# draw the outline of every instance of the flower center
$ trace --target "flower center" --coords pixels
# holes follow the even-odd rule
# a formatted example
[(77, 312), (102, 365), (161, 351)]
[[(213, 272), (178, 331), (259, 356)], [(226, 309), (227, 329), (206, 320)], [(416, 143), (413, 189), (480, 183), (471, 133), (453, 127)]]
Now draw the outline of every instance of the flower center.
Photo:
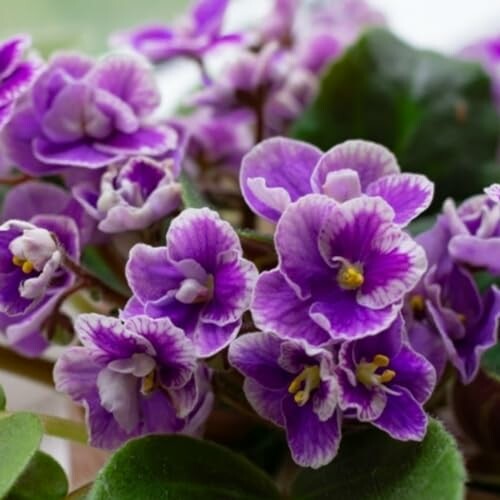
[(288, 389), (289, 393), (294, 395), (294, 400), (298, 406), (302, 406), (306, 404), (310, 398), (311, 393), (318, 388), (321, 382), (320, 373), (320, 369), (318, 365), (313, 366), (308, 366), (297, 376), (294, 379), (290, 384)]
[(352, 264), (346, 261), (342, 265), (338, 272), (337, 277), (337, 281), (339, 285), (342, 289), (349, 290), (353, 290), (357, 289), (363, 285), (364, 281), (364, 277), (361, 265), (356, 264)]
[(411, 296), (409, 300), (409, 303), (414, 316), (414, 317), (418, 318), (422, 318), (424, 316), (425, 310), (425, 300), (423, 296), (419, 294), (414, 294), (416, 295)]
[(143, 395), (146, 396), (150, 394), (157, 388), (158, 384), (157, 373), (154, 367), (149, 373), (142, 378), (141, 382), (141, 386), (140, 390)]
[(35, 266), (34, 265), (31, 261), (27, 260), (25, 260), (15, 255), (13, 255), (12, 260), (12, 262), (15, 266), (20, 267), (25, 274), (29, 274), (33, 271)]
[(212, 299), (214, 291), (214, 277), (208, 274), (205, 285), (193, 278), (186, 278), (181, 284), (176, 294), (176, 299), (185, 304), (194, 304), (207, 302)]
[(386, 368), (389, 364), (390, 360), (387, 356), (380, 354), (376, 354), (371, 362), (361, 361), (356, 368), (356, 376), (357, 380), (370, 389), (374, 386), (378, 386), (392, 381), (396, 375), (395, 371), (388, 369), (383, 370), (381, 374), (376, 373), (379, 368)]

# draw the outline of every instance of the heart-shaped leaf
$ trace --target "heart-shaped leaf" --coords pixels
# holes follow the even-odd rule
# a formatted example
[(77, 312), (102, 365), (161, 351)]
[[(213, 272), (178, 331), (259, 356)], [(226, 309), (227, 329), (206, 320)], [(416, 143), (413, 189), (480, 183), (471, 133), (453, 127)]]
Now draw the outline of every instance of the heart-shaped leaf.
[(43, 429), (41, 423), (37, 417), (31, 414), (25, 413), (17, 413), (6, 417), (0, 418), (0, 498), (4, 498), (7, 493), (26, 468), (35, 454), (39, 446), (43, 433)]
[(87, 500), (106, 500), (113, 498), (124, 500), (135, 500), (142, 498), (177, 500), (271, 500), (279, 498), (278, 492), (270, 479), (259, 469), (242, 457), (216, 444), (183, 436), (148, 436), (128, 443), (115, 453), (99, 474), (89, 495)]
[[(369, 31), (336, 62), (332, 65), (323, 78), (317, 98), (297, 122), (293, 132), (295, 137), (311, 142), (325, 150), (348, 139), (367, 139), (383, 144), (395, 153), (403, 170), (424, 173), (438, 184), (435, 208), (448, 196), (462, 198), (482, 190), (487, 176), (491, 176), (491, 166), (496, 154), (499, 132), (499, 120), (492, 102), (489, 79), (479, 65), (412, 48), (384, 30), (376, 29)], [(500, 176), (500, 166), (495, 165), (496, 177)]]
[(304, 470), (298, 477), (293, 486), (292, 500), (325, 500), (329, 499), (342, 500), (417, 500), (428, 499), (459, 500), (463, 498), (465, 474), (461, 457), (453, 439), (437, 421), (431, 421), (425, 438), (421, 443), (396, 441), (381, 431), (374, 429), (363, 430), (344, 437), (341, 444), (339, 454), (329, 465), (317, 470)]
[(50, 456), (38, 450), (31, 461), (10, 491), (6, 500), (60, 500), (65, 498), (68, 490), (68, 482), (65, 473), (59, 464)]

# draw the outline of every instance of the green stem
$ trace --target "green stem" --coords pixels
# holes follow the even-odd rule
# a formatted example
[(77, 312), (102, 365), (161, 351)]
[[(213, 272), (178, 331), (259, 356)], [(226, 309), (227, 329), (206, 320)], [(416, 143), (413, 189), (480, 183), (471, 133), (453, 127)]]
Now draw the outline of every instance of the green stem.
[(4, 347), (0, 347), (0, 367), (4, 370), (17, 375), (43, 384), (48, 386), (53, 387), (53, 379), (52, 375), (53, 367), (53, 363), (40, 359), (27, 359)]
[[(44, 430), (44, 434), (55, 437), (83, 444), (88, 444), (88, 436), (85, 424), (67, 419), (44, 414), (32, 413), (37, 416), (41, 422)], [(0, 414), (0, 418), (8, 417), (15, 414), (15, 412), (2, 411)]]

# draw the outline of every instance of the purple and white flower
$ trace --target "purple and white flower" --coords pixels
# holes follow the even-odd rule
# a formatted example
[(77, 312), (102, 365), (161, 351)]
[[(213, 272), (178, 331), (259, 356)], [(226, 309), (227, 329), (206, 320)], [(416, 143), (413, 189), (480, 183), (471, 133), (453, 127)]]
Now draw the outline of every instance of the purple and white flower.
[(376, 336), (345, 343), (341, 346), (339, 354), (339, 369), (340, 405), (345, 412), (352, 412), (359, 421), (371, 423), (386, 432), (396, 440), (423, 440), (427, 426), (427, 416), (422, 407), (433, 391), (436, 381), (436, 376), (433, 366), (422, 356), (415, 352), (403, 342), (404, 323), (399, 317), (388, 329)]
[(140, 60), (128, 55), (110, 55), (97, 61), (77, 54), (60, 54), (53, 57), (37, 79), (28, 95), (16, 109), (11, 120), (4, 130), (3, 140), (7, 154), (12, 162), (25, 172), (37, 176), (62, 171), (70, 167), (80, 167), (95, 169), (110, 165), (133, 155), (161, 155), (177, 147), (178, 133), (167, 126), (150, 124), (151, 115), (161, 100), (151, 69)]
[(338, 405), (339, 391), (333, 352), (328, 349), (311, 347), (304, 341), (283, 340), (271, 333), (257, 333), (244, 334), (230, 345), (229, 354), (229, 363), (245, 376), (244, 391), (249, 402), (258, 414), (286, 430), (288, 443), (294, 460), (297, 464), (306, 467), (318, 468), (329, 463), (336, 455), (341, 437), (341, 412)]
[(221, 220), (217, 212), (204, 208), (184, 210), (171, 224), (166, 235), (167, 247), (156, 248), (143, 244), (138, 244), (132, 248), (126, 270), (127, 279), (134, 295), (123, 312), (127, 318), (141, 313), (153, 318), (169, 317), (174, 325), (183, 329), (194, 344), (198, 355), (202, 357), (212, 356), (227, 346), (236, 336), (241, 326), (243, 313), (248, 309), (257, 274), (255, 265), (242, 257), (241, 245), (237, 235), (228, 222)]
[(54, 370), (56, 389), (67, 394), (76, 402), (84, 404), (90, 433), (90, 444), (97, 447), (113, 449), (132, 437), (155, 433), (185, 433), (192, 420), (204, 421), (210, 412), (213, 396), (206, 389), (207, 370), (198, 364), (194, 347), (190, 340), (166, 318), (154, 320), (146, 317), (135, 317), (125, 321), (95, 314), (80, 315), (75, 324), (75, 329), (83, 346), (70, 348), (59, 358)]
[(23, 221), (8, 221), (0, 227), (0, 331), (5, 335), (10, 346), (26, 356), (38, 356), (48, 345), (44, 330), (45, 324), (52, 313), (56, 305), (75, 281), (74, 276), (62, 266), (64, 254), (76, 261), (79, 259), (80, 247), (78, 230), (74, 220), (66, 216), (40, 215), (31, 219), (30, 223)]
[(404, 296), (418, 283), (427, 266), (424, 250), (394, 222), (394, 210), (380, 197), (361, 196), (340, 204), (327, 196), (314, 194), (305, 196), (288, 206), (278, 224), (275, 236), (275, 243), (280, 265), (275, 269), (261, 274), (257, 283), (251, 310), (256, 325), (260, 330), (273, 331), (285, 338), (303, 338), (315, 346), (333, 340), (351, 340), (376, 334), (387, 328), (395, 319), (401, 307)]
[(8, 39), (0, 43), (0, 129), (5, 125), (10, 118), (14, 109), (16, 101), (28, 90), (35, 77), (37, 66), (33, 61), (23, 60), (23, 52), (30, 46), (31, 42), (30, 38), (24, 35), (20, 35)]
[(395, 222), (404, 226), (428, 208), (433, 198), (434, 186), (425, 176), (417, 174), (402, 173), (394, 155), (383, 146), (365, 140), (350, 140), (336, 146), (324, 153), (310, 144), (288, 138), (276, 137), (264, 141), (253, 148), (243, 159), (240, 180), (241, 189), (246, 202), (255, 213), (275, 223), (290, 203), (310, 193), (324, 194), (340, 202), (358, 197), (362, 194), (381, 197), (392, 207), (395, 213)]
[(175, 181), (172, 166), (168, 161), (160, 162), (144, 157), (137, 157), (129, 160), (125, 166), (121, 167), (115, 166), (109, 167), (101, 178), (100, 191), (96, 191), (91, 184), (81, 184), (72, 189), (75, 197), (82, 205), (90, 216), (99, 221), (98, 227), (102, 232), (113, 233), (143, 229), (173, 212), (179, 207), (181, 187), (179, 183)]
[(172, 27), (159, 24), (151, 24), (113, 35), (111, 39), (111, 45), (117, 47), (129, 47), (156, 63), (164, 62), (176, 57), (186, 57), (199, 60), (210, 50), (223, 43), (233, 42), (241, 42), (241, 36), (236, 34), (223, 34), (223, 22), (229, 0), (197, 0), (186, 18), (181, 19)]

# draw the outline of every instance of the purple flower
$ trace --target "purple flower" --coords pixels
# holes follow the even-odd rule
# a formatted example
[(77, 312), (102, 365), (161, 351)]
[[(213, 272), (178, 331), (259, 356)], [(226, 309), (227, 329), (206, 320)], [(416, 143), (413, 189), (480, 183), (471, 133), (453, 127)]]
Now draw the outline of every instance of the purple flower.
[(385, 329), (395, 320), (405, 295), (417, 284), (427, 265), (424, 250), (394, 222), (394, 211), (381, 198), (362, 196), (340, 204), (326, 196), (313, 194), (305, 196), (288, 206), (278, 224), (274, 240), (280, 263), (277, 269), (261, 274), (257, 283), (251, 310), (256, 325), (260, 330), (273, 331), (284, 338), (303, 338), (313, 345), (320, 345), (331, 340), (351, 340), (376, 334)]
[(252, 407), (264, 418), (286, 429), (288, 443), (295, 462), (304, 467), (318, 468), (329, 463), (336, 456), (341, 436), (341, 414), (338, 404), (338, 388), (333, 353), (328, 349), (314, 348), (302, 341), (283, 340), (270, 333), (250, 333), (237, 338), (229, 347), (229, 362), (245, 376), (244, 389), (245, 394)]
[(51, 183), (39, 181), (28, 181), (12, 188), (6, 193), (3, 204), (0, 218), (3, 223), (12, 219), (16, 219), (29, 222), (33, 218), (38, 215), (62, 215), (72, 218), (75, 222), (80, 234), (80, 246), (82, 247), (88, 243), (94, 235), (96, 224), (85, 212), (79, 203), (64, 189)]
[(250, 109), (257, 114), (256, 125), (259, 134), (265, 134), (276, 133), (276, 129), (281, 129), (301, 112), (314, 96), (317, 85), (317, 79), (311, 73), (297, 65), (292, 55), (275, 44), (268, 44), (257, 53), (247, 50), (242, 50), (232, 62), (223, 70), (218, 78), (192, 98), (194, 104), (200, 106), (208, 106), (218, 114), (225, 114), (234, 110)]
[(83, 314), (76, 320), (75, 329), (83, 347), (72, 347), (65, 351), (56, 364), (54, 374), (56, 390), (67, 393), (74, 401), (85, 404), (91, 445), (103, 448), (115, 448), (130, 438), (151, 433), (180, 433), (189, 428), (191, 420), (203, 421), (209, 414), (213, 395), (206, 390), (207, 370), (197, 363), (194, 346), (180, 329), (176, 328), (168, 319), (153, 320), (146, 317), (136, 317), (125, 321), (95, 314)]
[(115, 34), (111, 39), (111, 45), (120, 47), (127, 46), (140, 53), (156, 64), (177, 57), (187, 57), (198, 59), (204, 56), (206, 52), (222, 43), (233, 42), (239, 42), (241, 37), (235, 34), (223, 35), (222, 30), (223, 21), (229, 0), (198, 0), (194, 5), (188, 15), (173, 27), (158, 24), (154, 24), (133, 29), (127, 32)]
[(403, 226), (422, 213), (431, 203), (434, 190), (433, 183), (423, 175), (402, 173), (394, 155), (383, 146), (363, 140), (350, 140), (336, 146), (324, 153), (312, 145), (291, 139), (276, 137), (264, 141), (252, 149), (243, 159), (240, 177), (240, 185), (246, 202), (255, 213), (275, 223), (290, 203), (309, 193), (322, 193), (340, 202), (352, 199), (364, 194), (381, 197), (392, 207), (395, 213), (395, 222)]
[(35, 76), (36, 70), (36, 66), (34, 62), (22, 60), (24, 50), (30, 46), (31, 42), (29, 37), (20, 35), (6, 40), (0, 43), (0, 129), (5, 125), (11, 116), (17, 99), (29, 88)]
[(409, 337), (413, 347), (429, 359), (435, 367), (438, 377), (442, 376), (447, 360), (451, 362), (459, 372), (464, 383), (470, 383), (477, 373), (482, 353), (495, 344), (500, 320), (500, 290), (492, 286), (481, 295), (471, 272), (472, 267), (467, 268), (455, 260), (451, 252), (455, 229), (467, 226), (471, 229), (481, 227), (480, 216), (488, 217), (489, 213), (485, 210), (477, 212), (471, 209), (479, 202), (483, 203), (485, 197), (474, 197), (463, 204), (458, 211), (464, 218), (460, 219), (457, 212), (449, 201), (445, 203), (445, 214), (439, 217), (434, 227), (417, 237), (417, 241), (425, 248), (428, 257), (429, 269), (423, 279), (407, 298), (405, 310)]
[(171, 223), (166, 237), (167, 247), (155, 248), (141, 243), (132, 248), (126, 270), (127, 279), (134, 295), (127, 305), (124, 313), (128, 318), (141, 313), (153, 318), (169, 317), (176, 326), (183, 329), (194, 344), (198, 355), (202, 357), (212, 356), (228, 345), (236, 336), (241, 326), (243, 313), (248, 309), (257, 273), (255, 265), (242, 257), (242, 250), (238, 237), (228, 222), (222, 221), (215, 211), (204, 209), (186, 209)]
[(467, 46), (460, 51), (459, 55), (465, 59), (476, 61), (482, 64), (485, 70), (490, 76), (492, 83), (492, 90), (496, 105), (498, 108), (500, 105), (500, 36), (499, 35), (481, 40)]
[(396, 440), (422, 440), (426, 434), (427, 418), (422, 406), (432, 393), (436, 382), (436, 374), (431, 364), (424, 358), (402, 342), (404, 323), (399, 317), (388, 329), (376, 336), (345, 343), (341, 346), (339, 354), (339, 367), (340, 405), (344, 411), (352, 411), (358, 420), (371, 423), (386, 432)]
[(500, 184), (492, 184), (492, 185), (484, 189), (484, 191), (490, 199), (492, 201), (495, 203), (500, 203)]
[(74, 276), (61, 266), (64, 253), (74, 260), (79, 260), (79, 239), (78, 230), (74, 221), (68, 217), (51, 215), (40, 215), (33, 218), (30, 223), (22, 221), (8, 221), (0, 227), (0, 306), (0, 330), (5, 335), (10, 346), (27, 356), (37, 356), (47, 347), (48, 343), (44, 334), (45, 324), (52, 313), (55, 306), (74, 282)]
[(98, 227), (102, 232), (113, 233), (144, 229), (177, 209), (180, 203), (180, 184), (175, 181), (171, 166), (168, 162), (159, 162), (143, 157), (131, 158), (124, 167), (111, 166), (101, 178), (100, 191), (96, 191), (91, 184), (83, 184), (76, 186), (73, 190), (73, 195), (82, 205), (90, 216), (99, 221)]
[(43, 73), (38, 77), (28, 97), (16, 110), (11, 120), (4, 130), (4, 142), (7, 153), (13, 163), (27, 173), (38, 176), (60, 171), (71, 167), (100, 168), (134, 155), (161, 155), (177, 146), (178, 136), (174, 130), (162, 125), (152, 125), (147, 123), (160, 100), (152, 72), (139, 60), (129, 55), (110, 55), (96, 62), (77, 54), (60, 54), (53, 57)]

